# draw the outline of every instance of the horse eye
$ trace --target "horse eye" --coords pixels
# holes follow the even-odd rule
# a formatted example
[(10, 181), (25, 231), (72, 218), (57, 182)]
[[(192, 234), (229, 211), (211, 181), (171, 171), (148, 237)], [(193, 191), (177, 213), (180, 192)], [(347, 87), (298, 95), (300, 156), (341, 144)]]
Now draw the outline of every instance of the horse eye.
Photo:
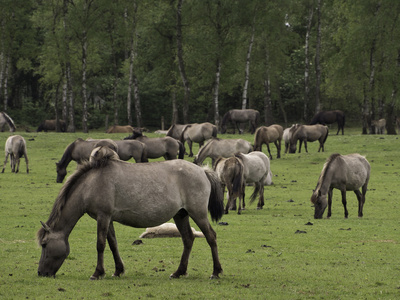
[(47, 244), (46, 243), (42, 243), (44, 244), (41, 244), (42, 248), (46, 248)]

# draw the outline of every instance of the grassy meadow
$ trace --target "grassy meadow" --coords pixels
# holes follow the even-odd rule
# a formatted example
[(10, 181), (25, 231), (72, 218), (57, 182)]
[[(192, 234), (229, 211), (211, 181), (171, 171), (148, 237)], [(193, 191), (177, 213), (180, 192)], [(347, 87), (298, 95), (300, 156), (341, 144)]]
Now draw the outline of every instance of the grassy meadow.
[[(79, 137), (122, 139), (126, 134), (107, 135), (101, 132), (81, 133), (36, 133), (16, 132), (27, 140), (30, 174), (25, 173), (25, 161), (21, 159), (20, 174), (11, 173), (9, 162), (4, 174), (0, 174), (0, 299), (152, 299), (396, 299), (400, 298), (400, 220), (399, 215), (400, 139), (396, 136), (360, 135), (361, 128), (345, 128), (345, 135), (336, 136), (334, 125), (326, 142), (324, 153), (317, 153), (318, 143), (308, 143), (308, 153), (282, 154), (282, 159), (276, 159), (276, 146), (270, 145), (274, 158), (271, 162), (274, 185), (265, 188), (266, 205), (263, 210), (256, 210), (256, 203), (247, 205), (241, 216), (232, 211), (221, 219), (229, 225), (212, 224), (216, 231), (220, 258), (224, 273), (218, 280), (210, 280), (212, 261), (210, 249), (203, 238), (196, 239), (189, 263), (188, 276), (173, 280), (168, 277), (178, 266), (183, 247), (180, 238), (144, 239), (142, 245), (131, 245), (144, 230), (114, 224), (120, 251), (127, 272), (120, 278), (112, 278), (114, 267), (111, 253), (107, 247), (105, 254), (106, 277), (99, 281), (88, 281), (96, 266), (96, 222), (86, 215), (78, 222), (69, 239), (71, 251), (55, 278), (41, 278), (36, 275), (41, 252), (35, 238), (41, 222), (47, 220), (54, 201), (62, 185), (56, 183), (55, 163), (60, 159), (66, 146)], [(371, 165), (371, 177), (362, 219), (357, 217), (358, 202), (353, 192), (348, 192), (349, 219), (345, 219), (339, 191), (335, 190), (331, 219), (314, 220), (310, 198), (326, 158), (335, 151), (344, 154), (356, 152), (366, 156)], [(237, 135), (225, 134), (222, 138), (243, 138), (253, 142), (251, 134)], [(10, 133), (0, 133), (1, 150)], [(77, 166), (72, 161), (68, 168), (70, 175)], [(251, 195), (252, 188), (247, 186), (246, 199)], [(199, 150), (195, 145), (194, 154)], [(153, 137), (157, 134), (146, 134)]]

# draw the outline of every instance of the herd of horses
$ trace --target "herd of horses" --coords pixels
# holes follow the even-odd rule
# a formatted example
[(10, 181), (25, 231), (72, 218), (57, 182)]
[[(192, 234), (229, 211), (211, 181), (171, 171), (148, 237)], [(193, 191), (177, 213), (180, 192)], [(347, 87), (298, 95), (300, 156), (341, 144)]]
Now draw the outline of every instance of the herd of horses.
[[(208, 219), (208, 211), (213, 221), (217, 221), (231, 210), (236, 210), (239, 215), (245, 207), (245, 187), (250, 184), (254, 186), (250, 204), (258, 198), (257, 210), (264, 207), (264, 186), (272, 184), (272, 174), (270, 166), (271, 153), (269, 144), (274, 143), (277, 150), (277, 159), (281, 157), (282, 138), (285, 144), (285, 153), (295, 153), (299, 143), (299, 154), (303, 143), (307, 153), (307, 142), (319, 141), (319, 151), (323, 150), (329, 132), (327, 125), (336, 121), (343, 135), (344, 117), (339, 111), (314, 117), (310, 125), (295, 124), (285, 130), (278, 124), (258, 127), (259, 115), (253, 110), (245, 110), (243, 116), (238, 116), (239, 110), (231, 110), (223, 118), (221, 132), (226, 132), (227, 122), (232, 122), (241, 134), (240, 123), (250, 122), (250, 130), (254, 135), (254, 145), (243, 139), (222, 139), (217, 136), (217, 129), (212, 123), (199, 123), (171, 126), (164, 137), (151, 138), (130, 126), (111, 127), (110, 133), (116, 131), (131, 134), (122, 140), (102, 139), (77, 139), (67, 146), (60, 160), (56, 165), (58, 184), (66, 177), (68, 164), (73, 160), (77, 163), (77, 168), (64, 184), (55, 202), (47, 221), (43, 222), (37, 236), (42, 252), (38, 268), (38, 275), (54, 277), (70, 252), (68, 238), (75, 225), (85, 213), (97, 220), (97, 265), (91, 279), (98, 279), (104, 276), (104, 249), (107, 241), (113, 254), (115, 265), (114, 277), (124, 273), (124, 266), (118, 250), (113, 221), (132, 227), (153, 227), (164, 223), (173, 218), (182, 238), (184, 247), (178, 269), (169, 277), (176, 278), (185, 275), (194, 238), (189, 222), (189, 217), (196, 223), (204, 235), (211, 249), (213, 264), (212, 278), (217, 278), (223, 272), (219, 260), (215, 233)], [(359, 202), (358, 216), (362, 217), (370, 170), (369, 162), (359, 154), (347, 155), (333, 154), (327, 159), (310, 200), (315, 206), (314, 218), (321, 218), (327, 206), (329, 218), (331, 214), (332, 194), (333, 188), (341, 190), (344, 210), (347, 219), (346, 191), (354, 191)], [(6, 154), (3, 171), (10, 154), (12, 172), (19, 172), (19, 157), (25, 156), (27, 172), (29, 173), (26, 143), (22, 136), (14, 135), (7, 139), (5, 148)], [(189, 146), (189, 157), (194, 157), (193, 164), (183, 159), (186, 152), (185, 143)], [(40, 125), (41, 130), (51, 130), (55, 125), (44, 122)], [(193, 143), (199, 143), (199, 151), (195, 156), (191, 148)], [(202, 165), (206, 158), (212, 158), (212, 168)], [(147, 163), (152, 159), (161, 157), (166, 161)], [(268, 156), (262, 152), (262, 144), (267, 146)], [(224, 192), (227, 188), (227, 201), (224, 209)], [(135, 160), (135, 164), (126, 162), (131, 158)]]

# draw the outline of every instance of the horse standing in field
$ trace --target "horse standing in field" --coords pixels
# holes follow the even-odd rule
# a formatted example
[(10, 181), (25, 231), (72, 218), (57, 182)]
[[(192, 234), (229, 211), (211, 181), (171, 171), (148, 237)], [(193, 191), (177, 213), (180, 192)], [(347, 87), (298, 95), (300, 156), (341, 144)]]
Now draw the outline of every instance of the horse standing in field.
[(57, 183), (62, 183), (67, 173), (67, 167), (72, 160), (76, 161), (79, 164), (88, 160), (93, 149), (97, 146), (106, 145), (110, 147), (112, 146), (109, 144), (115, 144), (114, 149), (122, 160), (126, 161), (133, 157), (136, 163), (148, 162), (147, 155), (147, 148), (143, 143), (133, 140), (117, 140), (113, 141), (108, 139), (98, 140), (90, 139), (86, 141), (80, 138), (79, 138), (67, 146), (59, 162), (56, 163), (57, 179)]
[(233, 129), (234, 128), (233, 134), (235, 134), (235, 129), (237, 126), (240, 135), (243, 131), (239, 128), (239, 124), (249, 122), (250, 124), (250, 131), (253, 135), (258, 125), (260, 118), (260, 114), (257, 110), (251, 109), (232, 109), (227, 112), (223, 117), (221, 124), (221, 132), (222, 134), (226, 133), (227, 127), (227, 125), (230, 121), (233, 125)]
[(384, 119), (380, 119), (378, 120), (373, 120), (372, 119), (371, 124), (374, 128), (375, 135), (376, 134), (385, 134), (386, 122), (386, 120)]
[(287, 153), (289, 149), (290, 141), (292, 134), (299, 125), (300, 124), (293, 124), (291, 127), (287, 128), (283, 131), (283, 134), (282, 139), (284, 140), (285, 146), (285, 153)]
[(123, 139), (126, 140), (136, 140), (146, 145), (147, 153), (147, 158), (155, 159), (163, 156), (165, 160), (170, 160), (178, 158), (183, 160), (185, 151), (184, 147), (182, 143), (170, 137), (154, 138), (150, 138), (144, 135), (140, 132), (134, 131), (132, 135)]
[(186, 141), (188, 144), (190, 150), (189, 157), (193, 157), (192, 147), (192, 143), (194, 142), (199, 144), (199, 148), (203, 146), (205, 141), (211, 138), (217, 137), (217, 127), (211, 123), (205, 122), (207, 123), (202, 123), (198, 124), (196, 123), (188, 125), (183, 129), (181, 135), (180, 140), (184, 147)]
[(128, 125), (125, 126), (113, 125), (105, 132), (108, 133), (130, 133), (134, 132), (134, 128), (132, 126)]
[[(322, 218), (324, 211), (328, 205), (328, 212), (327, 217), (330, 218), (331, 216), (332, 196), (334, 188), (339, 189), (341, 192), (345, 218), (348, 218), (348, 214), (346, 196), (346, 191), (354, 191), (357, 197), (359, 203), (358, 214), (359, 218), (363, 216), (363, 208), (365, 201), (365, 197), (370, 176), (370, 165), (366, 159), (366, 158), (358, 154), (341, 155), (336, 153), (331, 155), (325, 163), (319, 178), (316, 188), (311, 197), (311, 201), (315, 207), (314, 219), (318, 219)], [(359, 188), (362, 188), (362, 193), (360, 192)], [(328, 200), (326, 199), (328, 194)]]
[(247, 153), (251, 152), (253, 148), (251, 144), (247, 141), (242, 139), (226, 139), (212, 138), (202, 147), (199, 150), (198, 154), (195, 156), (194, 161), (195, 164), (201, 165), (206, 158), (209, 157), (212, 159), (212, 164), (214, 165), (216, 159), (220, 157), (226, 157), (224, 158), (230, 157), (238, 153)]
[[(46, 132), (50, 130), (52, 131), (56, 130), (56, 120), (44, 120), (39, 126), (37, 130), (37, 132), (45, 131)], [(59, 128), (61, 132), (66, 132), (67, 130), (67, 125), (65, 121), (63, 120), (59, 120)]]
[(222, 270), (218, 255), (216, 235), (208, 219), (207, 209), (213, 221), (218, 221), (223, 216), (223, 195), (220, 183), (215, 173), (211, 170), (202, 168), (184, 160), (176, 160), (143, 164), (131, 164), (116, 159), (116, 153), (107, 147), (99, 147), (94, 149), (90, 161), (82, 165), (70, 176), (60, 192), (54, 204), (48, 220), (42, 226), (37, 234), (38, 242), (42, 249), (38, 270), (38, 276), (54, 277), (68, 255), (70, 251), (68, 239), (71, 232), (78, 221), (86, 213), (97, 221), (97, 265), (93, 274), (89, 279), (96, 280), (102, 278), (105, 274), (104, 261), (104, 252), (107, 240), (112, 252), (115, 264), (115, 271), (113, 276), (119, 276), (124, 273), (125, 268), (119, 253), (113, 223), (117, 222), (129, 226), (139, 228), (153, 227), (164, 223), (173, 218), (182, 238), (184, 247), (180, 263), (176, 271), (169, 276), (173, 278), (178, 278), (187, 272), (188, 261), (194, 240), (194, 236), (190, 226), (189, 217), (194, 221), (203, 233), (211, 249), (213, 264), (213, 270), (211, 278), (218, 278)]
[(4, 129), (5, 125), (8, 125), (10, 133), (11, 132), (15, 132), (16, 128), (14, 122), (10, 116), (4, 112), (0, 112), (0, 124), (1, 132), (4, 132)]
[(17, 173), (19, 172), (20, 159), (23, 155), (24, 156), (26, 164), (26, 172), (29, 173), (29, 163), (27, 154), (26, 143), (25, 139), (22, 136), (18, 135), (13, 135), (15, 136), (11, 136), (6, 140), (5, 147), (5, 159), (2, 171), (2, 173), (4, 173), (8, 157), (9, 155), (10, 157), (11, 171)]
[(267, 127), (265, 126), (258, 127), (255, 133), (254, 144), (254, 150), (257, 151), (262, 151), (262, 145), (266, 143), (268, 151), (270, 158), (271, 159), (272, 159), (272, 155), (270, 151), (269, 143), (274, 143), (277, 149), (277, 158), (280, 158), (281, 147), (281, 143), (283, 134), (283, 130), (282, 126), (275, 124)]
[(337, 136), (341, 128), (342, 132), (342, 136), (344, 134), (345, 116), (344, 112), (340, 110), (334, 110), (332, 111), (322, 111), (314, 115), (309, 125), (322, 124), (322, 125), (331, 124), (336, 122), (338, 123), (338, 127)]
[(327, 126), (318, 124), (314, 125), (300, 125), (296, 128), (292, 128), (292, 136), (290, 140), (290, 148), (289, 153), (295, 153), (297, 146), (297, 141), (299, 141), (299, 153), (301, 153), (301, 148), (303, 141), (306, 152), (308, 152), (307, 146), (307, 142), (313, 142), (318, 140), (320, 145), (318, 152), (320, 152), (321, 148), (324, 153), (324, 144), (328, 136), (329, 131)]
[(166, 136), (168, 136), (173, 138), (177, 140), (180, 140), (182, 133), (183, 129), (188, 125), (177, 124), (173, 124), (168, 130), (166, 134)]

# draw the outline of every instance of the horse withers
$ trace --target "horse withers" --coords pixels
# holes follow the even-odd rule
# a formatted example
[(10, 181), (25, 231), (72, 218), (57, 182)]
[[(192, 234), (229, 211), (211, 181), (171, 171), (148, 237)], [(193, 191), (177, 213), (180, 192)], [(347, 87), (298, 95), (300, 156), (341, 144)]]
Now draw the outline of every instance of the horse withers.
[(233, 134), (235, 134), (235, 129), (236, 127), (241, 135), (242, 131), (239, 127), (239, 124), (249, 122), (250, 126), (249, 131), (254, 134), (260, 120), (260, 114), (257, 110), (251, 109), (233, 109), (225, 113), (222, 119), (221, 126), (221, 132), (222, 134), (226, 133), (228, 123), (232, 123), (234, 128)]
[(337, 136), (339, 132), (341, 129), (342, 131), (342, 135), (344, 134), (345, 116), (344, 112), (340, 110), (333, 110), (331, 111), (322, 111), (314, 115), (309, 125), (321, 124), (324, 125), (331, 124), (337, 122), (338, 126), (338, 127)]
[(255, 133), (254, 144), (254, 150), (257, 151), (262, 151), (262, 145), (266, 143), (268, 151), (270, 158), (271, 159), (272, 159), (272, 155), (270, 150), (269, 143), (274, 143), (277, 149), (277, 158), (280, 158), (281, 148), (281, 143), (283, 135), (283, 127), (277, 124), (275, 124), (267, 127), (265, 126), (258, 127)]
[[(311, 197), (311, 201), (315, 207), (314, 219), (321, 219), (326, 208), (328, 205), (328, 212), (327, 217), (331, 218), (331, 212), (333, 189), (337, 189), (341, 191), (342, 201), (344, 208), (344, 217), (348, 218), (347, 202), (346, 197), (346, 191), (354, 191), (357, 197), (359, 204), (358, 213), (358, 217), (363, 217), (363, 208), (365, 201), (365, 197), (370, 176), (370, 165), (364, 156), (357, 154), (341, 155), (337, 153), (329, 157), (324, 165), (316, 187)], [(361, 187), (362, 192), (359, 191)]]
[(301, 148), (303, 142), (305, 149), (308, 153), (307, 142), (313, 142), (318, 140), (320, 145), (318, 151), (319, 153), (322, 148), (322, 152), (324, 152), (324, 145), (327, 139), (329, 132), (328, 126), (317, 124), (315, 125), (300, 125), (296, 127), (291, 128), (291, 136), (289, 148), (289, 153), (295, 153), (297, 149), (297, 141), (299, 141), (299, 153), (301, 153)]
[(181, 234), (184, 248), (178, 268), (170, 277), (177, 278), (186, 274), (190, 254), (194, 240), (194, 236), (189, 221), (189, 217), (194, 221), (203, 233), (211, 249), (213, 264), (213, 270), (211, 278), (217, 278), (222, 271), (217, 249), (216, 234), (208, 220), (208, 210), (213, 221), (219, 221), (223, 214), (223, 194), (220, 182), (216, 174), (212, 170), (203, 168), (184, 160), (175, 160), (143, 164), (134, 164), (115, 159), (116, 155), (112, 150), (104, 151), (105, 147), (98, 147), (93, 151), (102, 151), (96, 154), (91, 154), (92, 159), (79, 167), (68, 179), (62, 188), (54, 204), (48, 220), (42, 226), (37, 234), (38, 242), (42, 249), (38, 270), (38, 276), (54, 277), (69, 254), (70, 250), (68, 239), (72, 230), (83, 215), (87, 214), (97, 221), (97, 265), (93, 274), (90, 278), (94, 280), (102, 278), (105, 274), (104, 263), (104, 252), (107, 240), (112, 252), (115, 264), (115, 271), (113, 276), (119, 276), (124, 273), (125, 268), (119, 253), (113, 222), (117, 222), (131, 227), (144, 228), (157, 226), (166, 222), (173, 218), (178, 229)]
[(6, 165), (8, 158), (9, 155), (10, 157), (11, 171), (17, 173), (19, 172), (20, 159), (23, 155), (24, 156), (26, 164), (26, 172), (29, 173), (29, 163), (27, 153), (26, 142), (24, 138), (22, 136), (18, 135), (13, 135), (15, 136), (11, 136), (6, 140), (5, 147), (5, 159), (2, 171), (2, 173), (4, 173)]

